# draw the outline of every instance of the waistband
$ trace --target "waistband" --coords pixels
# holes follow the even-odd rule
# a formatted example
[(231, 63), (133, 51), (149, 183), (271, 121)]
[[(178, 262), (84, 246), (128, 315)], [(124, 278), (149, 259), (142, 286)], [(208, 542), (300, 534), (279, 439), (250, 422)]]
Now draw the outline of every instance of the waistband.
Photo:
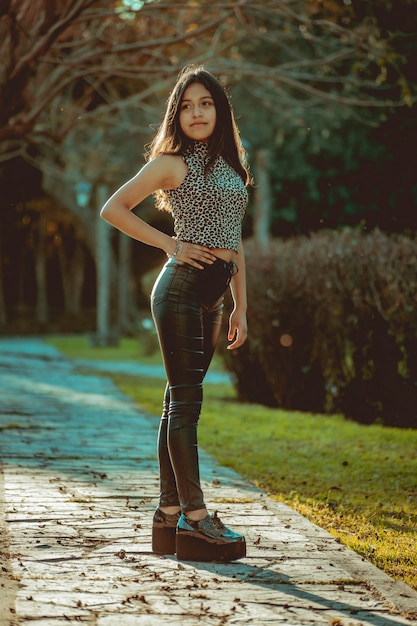
[(236, 262), (237, 261), (234, 261), (228, 262), (216, 256), (216, 260), (211, 264), (207, 264), (208, 267), (217, 267), (221, 268), (221, 267), (227, 270), (229, 270), (230, 274), (233, 275), (237, 274), (238, 270), (238, 266)]
[(238, 273), (239, 270), (236, 261), (228, 262), (218, 257), (216, 259), (213, 263), (206, 263), (198, 261), (203, 265), (205, 269), (201, 270), (190, 265), (179, 263), (175, 257), (171, 257), (166, 264), (169, 265), (177, 265), (186, 269), (190, 271), (202, 272), (207, 270), (211, 270), (215, 271), (224, 269), (226, 271), (232, 276)]

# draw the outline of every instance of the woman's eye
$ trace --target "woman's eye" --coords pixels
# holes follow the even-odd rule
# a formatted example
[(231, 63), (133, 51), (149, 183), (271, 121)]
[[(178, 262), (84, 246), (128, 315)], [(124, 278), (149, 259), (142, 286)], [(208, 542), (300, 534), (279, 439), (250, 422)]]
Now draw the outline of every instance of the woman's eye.
[[(207, 107), (213, 106), (214, 103), (210, 100), (208, 101), (204, 101), (198, 106)], [(189, 103), (185, 103), (181, 105), (181, 110), (185, 110), (190, 109), (194, 106)]]

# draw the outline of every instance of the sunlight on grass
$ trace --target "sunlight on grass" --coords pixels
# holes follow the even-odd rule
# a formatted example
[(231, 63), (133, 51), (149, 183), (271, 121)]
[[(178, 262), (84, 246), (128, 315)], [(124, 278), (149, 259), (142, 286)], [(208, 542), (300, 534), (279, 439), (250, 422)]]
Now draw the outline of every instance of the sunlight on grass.
[(137, 338), (122, 338), (118, 346), (108, 347), (96, 347), (91, 345), (88, 336), (79, 335), (75, 336), (52, 336), (45, 340), (68, 357), (74, 359), (109, 361), (120, 361), (137, 362), (153, 364), (161, 364), (162, 360), (158, 348), (153, 354), (149, 355)]
[[(51, 336), (45, 339), (46, 342), (53, 346), (69, 358), (74, 359), (105, 361), (141, 362), (141, 364), (158, 365), (162, 365), (162, 360), (159, 348), (156, 339), (154, 340), (155, 350), (149, 350), (146, 345), (137, 338), (122, 338), (119, 342), (119, 346), (105, 347), (92, 346), (88, 336), (81, 335), (69, 336)], [(220, 357), (215, 355), (211, 366), (211, 370), (224, 371), (224, 366)]]
[[(337, 416), (314, 415), (268, 408), (260, 405), (237, 403), (234, 388), (227, 384), (205, 385), (203, 410), (199, 425), (199, 442), (219, 463), (232, 468), (274, 497), (290, 506), (329, 532), (391, 576), (402, 580), (417, 590), (417, 562), (416, 539), (417, 517), (417, 431), (376, 426), (364, 426)], [(119, 348), (90, 348), (86, 338), (52, 338), (51, 343), (71, 358), (146, 361), (136, 339), (123, 340)], [(151, 415), (156, 416), (155, 425), (160, 414), (165, 381), (125, 375), (113, 378), (119, 388)], [(159, 358), (159, 353), (149, 358)]]
[[(325, 416), (285, 411), (236, 402), (234, 390), (228, 385), (205, 385), (205, 401), (199, 426), (199, 444), (223, 465), (231, 467), (276, 498), (297, 510), (395, 578), (403, 580), (417, 590), (417, 556), (415, 548), (417, 518), (417, 431), (361, 425), (346, 420), (339, 416)], [(149, 413), (156, 416), (160, 414), (164, 385), (163, 381), (125, 377), (113, 377), (117, 385)]]

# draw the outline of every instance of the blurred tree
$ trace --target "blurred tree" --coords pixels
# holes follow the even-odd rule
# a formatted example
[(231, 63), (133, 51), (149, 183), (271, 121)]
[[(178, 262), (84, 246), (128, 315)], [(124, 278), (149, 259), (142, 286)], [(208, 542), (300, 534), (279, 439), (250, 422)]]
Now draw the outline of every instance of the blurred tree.
[[(38, 151), (49, 151), (64, 138), (82, 116), (91, 116), (99, 104), (112, 109), (116, 106), (146, 108), (150, 94), (163, 92), (174, 75), (187, 59), (197, 62), (209, 62), (213, 69), (237, 80), (244, 78), (257, 90), (262, 101), (269, 99), (286, 104), (300, 101), (309, 106), (319, 101), (364, 107), (412, 104), (416, 95), (403, 70), (407, 64), (398, 45), (401, 33), (388, 29), (382, 18), (378, 21), (371, 9), (356, 8), (353, 2), (286, 0), (214, 2), (208, 0), (171, 2), (118, 0), (39, 0), (4, 0), (0, 22), (2, 70), (0, 77), (1, 112), (0, 117), (0, 142), (2, 159), (7, 159), (16, 154), (34, 157)], [(388, 0), (367, 3), (381, 9), (392, 5)], [(411, 0), (400, 0), (403, 7), (411, 6)]]
[[(333, 141), (330, 155), (336, 153), (344, 168), (344, 144), (352, 115), (374, 125), (376, 117), (411, 106), (416, 99), (415, 78), (406, 53), (415, 49), (415, 38), (411, 38), (413, 19), (398, 19), (395, 6), (411, 15), (412, 0), (366, 2), (326, 0), (266, 0), (215, 2), (208, 0), (145, 1), (119, 0), (4, 0), (0, 6), (0, 52), (3, 60), (0, 75), (0, 161), (21, 157), (44, 172), (44, 183), (64, 205), (83, 235), (92, 255), (96, 252), (93, 210), (82, 210), (75, 201), (74, 184), (80, 172), (95, 185), (125, 171), (127, 162), (137, 169), (118, 142), (110, 145), (109, 128), (122, 126), (123, 147), (129, 134), (146, 141), (150, 123), (158, 122), (168, 90), (180, 68), (188, 62), (204, 63), (230, 85), (234, 93), (235, 109), (244, 113), (243, 132), (253, 150), (272, 143), (276, 152), (285, 148), (287, 167), (271, 167), (276, 198), (275, 215), (299, 221), (303, 205), (315, 224), (317, 210), (310, 211), (311, 199), (322, 200), (323, 182), (317, 171), (324, 163), (332, 177), (326, 159), (320, 160), (332, 140), (339, 134), (339, 149)], [(85, 146), (91, 148), (88, 161), (68, 158), (67, 147), (74, 144), (74, 155), (81, 153), (80, 133), (87, 126), (95, 130)], [(345, 200), (346, 185), (343, 180), (336, 190), (330, 189), (329, 198)], [(0, 209), (17, 208), (13, 201), (0, 202)], [(353, 142), (349, 154), (354, 155), (358, 144)], [(294, 200), (299, 195), (301, 205)]]
[(2, 5), (0, 24), (1, 43), (0, 48), (3, 70), (0, 76), (0, 90), (2, 105), (0, 120), (0, 152), (3, 160), (19, 154), (31, 159), (40, 152), (49, 152), (62, 141), (83, 116), (90, 117), (100, 104), (107, 109), (133, 107), (146, 109), (149, 95), (164, 88), (182, 64), (177, 54), (181, 49), (181, 57), (189, 56), (196, 60), (210, 49), (214, 54), (219, 29), (224, 30), (229, 17), (234, 13), (235, 3), (226, 3), (214, 9), (207, 2), (204, 14), (194, 5), (188, 3), (130, 2), (119, 0), (79, 0), (69, 3), (65, 0), (6, 0)]
[[(399, 0), (395, 3), (385, 0), (366, 2), (321, 0), (304, 4), (310, 18), (298, 24), (305, 37), (295, 37), (295, 26), (301, 14), (295, 11), (282, 29), (282, 37), (266, 21), (263, 25), (264, 42), (247, 38), (239, 50), (259, 66), (268, 65), (285, 74), (280, 92), (276, 82), (265, 81), (261, 72), (258, 80), (241, 80), (232, 86), (234, 101), (239, 103), (241, 132), (250, 144), (252, 163), (258, 150), (267, 145), (271, 153), (272, 203), (271, 225), (273, 235), (287, 235), (341, 225), (362, 223), (367, 229), (377, 225), (386, 230), (417, 230), (417, 219), (415, 210), (417, 187), (412, 160), (407, 157), (409, 146), (417, 142), (417, 120), (413, 107), (417, 83), (417, 14), (414, 0)], [(346, 45), (350, 37), (357, 38), (358, 52)], [(286, 79), (287, 72), (299, 83), (291, 85)], [(402, 96), (405, 107), (391, 106)], [(322, 63), (327, 49), (331, 64)], [(316, 82), (306, 79), (315, 74)]]

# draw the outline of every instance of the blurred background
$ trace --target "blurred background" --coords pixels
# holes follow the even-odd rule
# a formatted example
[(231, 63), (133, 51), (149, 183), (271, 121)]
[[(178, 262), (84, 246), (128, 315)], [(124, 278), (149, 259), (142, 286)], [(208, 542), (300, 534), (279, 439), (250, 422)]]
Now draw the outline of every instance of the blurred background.
[[(161, 120), (169, 93), (181, 68), (190, 63), (205, 64), (228, 88), (255, 181), (243, 230), (247, 246), (250, 339), (236, 360), (225, 354), (226, 365), (234, 374), (241, 399), (298, 409), (342, 412), (361, 420), (417, 426), (416, 313), (417, 147), (417, 6), (415, 0), (273, 0), (216, 2), (211, 0), (139, 1), (131, 0), (5, 0), (0, 3), (0, 334), (89, 333), (96, 346), (116, 345), (120, 337), (137, 336), (149, 319), (149, 295), (153, 279), (164, 260), (164, 254), (117, 233), (98, 217), (99, 209), (112, 192), (143, 166), (145, 150)], [(169, 234), (172, 229), (170, 216), (156, 211), (151, 197), (134, 212)]]

